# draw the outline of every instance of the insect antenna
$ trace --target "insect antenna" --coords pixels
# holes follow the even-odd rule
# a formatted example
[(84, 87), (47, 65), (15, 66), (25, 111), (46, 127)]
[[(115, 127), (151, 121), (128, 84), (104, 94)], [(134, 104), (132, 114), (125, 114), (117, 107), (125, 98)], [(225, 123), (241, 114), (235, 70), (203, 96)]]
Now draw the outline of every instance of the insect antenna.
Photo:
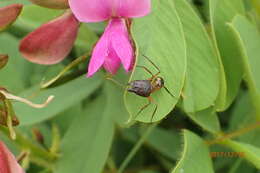
[(124, 90), (128, 84), (125, 85), (112, 78), (108, 76), (107, 78), (106, 76), (106, 79), (111, 81), (117, 85), (123, 88)]
[(158, 66), (153, 62), (151, 62), (153, 61), (146, 56), (147, 55), (142, 54), (142, 56), (146, 58), (158, 71), (158, 75), (160, 72), (160, 70)]
[(169, 94), (174, 98), (178, 98), (172, 94), (165, 85), (164, 87), (163, 85), (163, 87), (167, 92)]

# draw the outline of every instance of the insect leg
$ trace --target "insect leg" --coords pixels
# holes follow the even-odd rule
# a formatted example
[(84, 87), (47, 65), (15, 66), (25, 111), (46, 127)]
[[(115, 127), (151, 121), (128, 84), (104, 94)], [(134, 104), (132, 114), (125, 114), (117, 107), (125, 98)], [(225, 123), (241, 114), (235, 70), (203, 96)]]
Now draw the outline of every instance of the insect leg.
[(124, 85), (114, 79), (109, 76), (106, 76), (106, 79), (111, 81), (117, 85), (123, 88), (124, 90), (126, 87), (126, 85)]
[(155, 76), (158, 76), (156, 75), (160, 74), (160, 70), (158, 66), (154, 65), (156, 64), (152, 62), (148, 57), (143, 54), (141, 55), (143, 56), (155, 67), (158, 71)]
[(136, 67), (142, 68), (151, 75), (154, 76), (152, 72), (147, 68), (144, 66), (137, 65)]
[(148, 97), (150, 104), (152, 101), (155, 105), (155, 108), (151, 117), (151, 121), (150, 119), (151, 123), (153, 119), (155, 114), (157, 111), (158, 105), (151, 96)]
[(140, 108), (139, 112), (138, 112), (134, 118), (135, 120), (141, 112), (151, 104), (151, 102), (149, 98), (148, 99), (149, 102), (147, 104)]
[(172, 94), (165, 85), (164, 88), (167, 92), (169, 94), (174, 98), (178, 98)]

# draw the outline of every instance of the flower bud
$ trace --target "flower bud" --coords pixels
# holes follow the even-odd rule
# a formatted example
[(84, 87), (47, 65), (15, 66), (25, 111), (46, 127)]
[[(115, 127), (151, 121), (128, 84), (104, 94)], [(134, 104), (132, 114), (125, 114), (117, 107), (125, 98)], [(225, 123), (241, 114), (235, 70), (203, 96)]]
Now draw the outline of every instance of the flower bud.
[(61, 16), (43, 25), (25, 37), (20, 43), (20, 47), (19, 49), (24, 58), (34, 63), (47, 65), (59, 63), (61, 61), (68, 55), (72, 48), (78, 32), (79, 24), (78, 20), (74, 16), (69, 10)]
[(15, 157), (14, 156), (5, 145), (4, 143), (0, 141), (0, 172), (3, 173), (24, 173), (23, 169), (21, 167), (17, 162)]
[(69, 8), (68, 0), (30, 0), (31, 2), (40, 6), (54, 9), (65, 9)]
[(7, 64), (8, 60), (8, 55), (4, 54), (0, 54), (0, 69), (1, 69)]
[(0, 31), (4, 30), (6, 28), (10, 25), (16, 20), (20, 13), (22, 9), (23, 5), (19, 4), (14, 4), (4, 7), (0, 8)]

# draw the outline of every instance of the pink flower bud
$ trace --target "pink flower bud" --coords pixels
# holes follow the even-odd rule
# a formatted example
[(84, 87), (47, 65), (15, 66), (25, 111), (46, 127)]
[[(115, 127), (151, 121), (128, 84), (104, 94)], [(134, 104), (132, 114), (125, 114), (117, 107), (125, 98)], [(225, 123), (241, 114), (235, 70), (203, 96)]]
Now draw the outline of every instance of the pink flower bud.
[(4, 30), (7, 27), (13, 23), (19, 15), (21, 11), (23, 6), (20, 4), (14, 4), (4, 7), (0, 8), (0, 31)]
[(30, 0), (31, 2), (40, 6), (54, 9), (65, 9), (69, 8), (68, 0)]
[(78, 32), (79, 24), (78, 20), (74, 16), (69, 10), (61, 16), (43, 25), (31, 33), (26, 36), (20, 43), (20, 51), (24, 58), (34, 63), (47, 65), (59, 63), (61, 61), (68, 55), (72, 48)]
[(0, 141), (0, 172), (3, 173), (24, 173), (23, 169), (21, 167), (17, 162), (14, 156), (8, 149), (3, 142)]

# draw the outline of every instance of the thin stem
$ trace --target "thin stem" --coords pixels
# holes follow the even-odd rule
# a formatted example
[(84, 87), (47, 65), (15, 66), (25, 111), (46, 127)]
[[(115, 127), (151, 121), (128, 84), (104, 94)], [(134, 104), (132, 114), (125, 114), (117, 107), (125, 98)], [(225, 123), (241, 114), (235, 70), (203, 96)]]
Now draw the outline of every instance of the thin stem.
[[(33, 162), (38, 163), (38, 165), (50, 168), (51, 166), (52, 168), (52, 163), (57, 157), (58, 156), (54, 154), (49, 152), (40, 146), (33, 143), (28, 139), (18, 132), (16, 132), (16, 139), (15, 141), (17, 146), (22, 150), (29, 150), (30, 152), (30, 158)], [(8, 136), (8, 131), (6, 128), (2, 127), (0, 127), (0, 131), (4, 134)]]
[(149, 136), (152, 131), (157, 125), (159, 123), (155, 123), (153, 124), (147, 128), (143, 135), (135, 145), (127, 156), (126, 158), (120, 166), (118, 170), (118, 173), (123, 173), (123, 171), (124, 171), (126, 167), (135, 155), (145, 141), (148, 136)]
[(210, 145), (222, 142), (222, 141), (236, 137), (248, 132), (257, 128), (260, 127), (260, 121), (258, 122), (257, 122), (248, 126), (233, 132), (226, 134), (225, 134), (220, 137), (210, 141), (205, 142), (209, 145)]
[(61, 71), (58, 74), (58, 75), (53, 78), (45, 83), (44, 82), (41, 86), (41, 88), (46, 88), (53, 84), (55, 82), (69, 70), (78, 65), (84, 61), (86, 60), (89, 55), (90, 54), (86, 54), (86, 55), (81, 56), (76, 59), (73, 61), (68, 65)]

